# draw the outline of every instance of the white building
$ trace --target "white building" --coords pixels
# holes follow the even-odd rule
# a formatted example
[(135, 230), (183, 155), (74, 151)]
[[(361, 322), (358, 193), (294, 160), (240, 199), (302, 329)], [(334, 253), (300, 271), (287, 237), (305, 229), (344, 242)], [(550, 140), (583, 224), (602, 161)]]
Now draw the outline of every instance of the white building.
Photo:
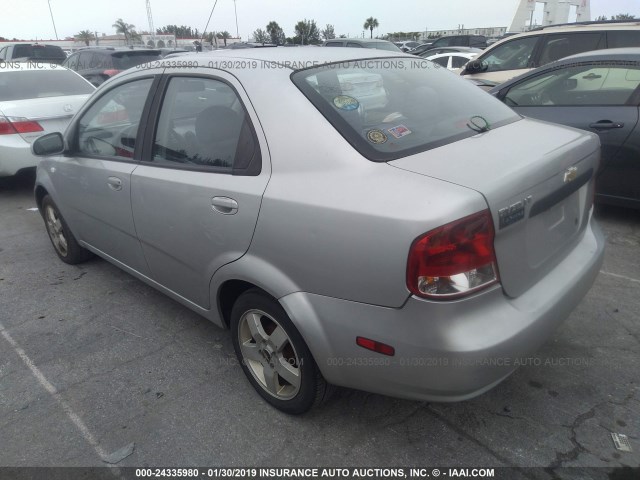
[(544, 1), (532, 0), (519, 0), (517, 10), (508, 32), (521, 32), (526, 31), (535, 26), (533, 22), (534, 13), (538, 4), (543, 4), (543, 17), (541, 26), (545, 26), (555, 24), (563, 24), (574, 20), (571, 16), (575, 11), (575, 22), (589, 21), (591, 19), (590, 8), (590, 0), (548, 0)]

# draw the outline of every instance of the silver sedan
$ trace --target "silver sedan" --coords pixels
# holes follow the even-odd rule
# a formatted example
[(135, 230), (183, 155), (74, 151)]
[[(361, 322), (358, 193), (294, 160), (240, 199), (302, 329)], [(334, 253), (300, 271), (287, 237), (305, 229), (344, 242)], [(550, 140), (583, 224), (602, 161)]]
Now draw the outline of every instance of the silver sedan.
[(300, 413), (325, 400), (332, 384), (415, 400), (460, 401), (481, 394), (511, 374), (523, 358), (539, 348), (589, 290), (602, 263), (604, 240), (592, 216), (594, 176), (599, 160), (599, 138), (591, 133), (526, 119), (465, 80), (407, 55), (362, 49), (276, 48), (185, 57), (128, 71), (105, 83), (76, 115), (65, 135), (51, 134), (34, 142), (33, 152), (41, 157), (34, 192), (55, 250), (62, 261), (75, 264), (97, 254), (231, 332), (239, 363), (250, 382), (266, 401), (285, 412)]
[(12, 176), (26, 169), (35, 169), (38, 159), (32, 155), (30, 146), (35, 139), (50, 132), (63, 131), (71, 119), (95, 89), (92, 85), (74, 72), (54, 64), (31, 62), (5, 62), (0, 60), (0, 177)]

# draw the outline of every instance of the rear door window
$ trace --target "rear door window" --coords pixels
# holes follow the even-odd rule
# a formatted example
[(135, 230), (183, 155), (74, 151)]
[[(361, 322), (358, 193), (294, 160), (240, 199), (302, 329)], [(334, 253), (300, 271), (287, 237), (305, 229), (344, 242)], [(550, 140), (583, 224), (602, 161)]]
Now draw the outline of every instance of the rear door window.
[(225, 82), (209, 78), (193, 77), (172, 77), (165, 94), (155, 134), (152, 160), (156, 164), (178, 167), (195, 168), (230, 173), (234, 167), (242, 169), (247, 167), (258, 148), (244, 108), (235, 91)]
[(640, 30), (630, 30), (628, 31), (611, 31), (607, 32), (607, 48), (613, 48), (640, 47)]
[(461, 68), (469, 62), (469, 59), (465, 57), (454, 55), (452, 57), (452, 68)]
[(545, 65), (551, 62), (579, 53), (604, 48), (604, 34), (601, 32), (585, 33), (570, 33), (555, 34), (545, 35), (543, 41), (539, 62), (540, 66)]

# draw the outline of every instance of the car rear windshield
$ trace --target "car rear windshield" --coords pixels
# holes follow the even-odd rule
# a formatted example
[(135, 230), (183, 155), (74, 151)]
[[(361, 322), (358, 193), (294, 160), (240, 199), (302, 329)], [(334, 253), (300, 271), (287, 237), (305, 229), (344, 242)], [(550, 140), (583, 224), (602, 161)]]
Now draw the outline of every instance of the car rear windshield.
[(76, 74), (63, 68), (53, 70), (0, 71), (0, 101), (11, 101), (38, 98), (73, 95), (89, 94), (94, 91), (94, 87)]
[(17, 45), (14, 47), (13, 56), (15, 58), (45, 59), (59, 59), (63, 60), (67, 57), (59, 46), (43, 45)]
[(431, 149), (493, 129), (521, 119), (515, 112), (471, 83), (442, 67), (423, 59), (394, 57), (361, 60), (330, 64), (298, 71), (291, 75), (293, 82), (355, 149), (371, 161), (388, 161)]
[(141, 51), (128, 51), (115, 53), (113, 55), (114, 68), (118, 70), (125, 70), (151, 61), (158, 60), (162, 58), (159, 52), (157, 53)]

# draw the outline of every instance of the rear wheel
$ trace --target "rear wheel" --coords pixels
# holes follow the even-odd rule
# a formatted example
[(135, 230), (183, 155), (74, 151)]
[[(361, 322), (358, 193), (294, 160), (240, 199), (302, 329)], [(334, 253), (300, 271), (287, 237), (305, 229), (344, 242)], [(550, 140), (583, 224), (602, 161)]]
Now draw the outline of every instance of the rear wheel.
[(49, 237), (57, 254), (62, 261), (69, 264), (75, 264), (83, 262), (91, 258), (92, 254), (78, 244), (57, 207), (49, 195), (46, 195), (42, 201), (42, 213)]
[(255, 389), (269, 404), (286, 413), (293, 414), (304, 413), (327, 398), (329, 393), (329, 386), (322, 376), (309, 350), (301, 336), (279, 303), (259, 290), (249, 290), (239, 297), (232, 310), (231, 325), (233, 345), (244, 372)]

